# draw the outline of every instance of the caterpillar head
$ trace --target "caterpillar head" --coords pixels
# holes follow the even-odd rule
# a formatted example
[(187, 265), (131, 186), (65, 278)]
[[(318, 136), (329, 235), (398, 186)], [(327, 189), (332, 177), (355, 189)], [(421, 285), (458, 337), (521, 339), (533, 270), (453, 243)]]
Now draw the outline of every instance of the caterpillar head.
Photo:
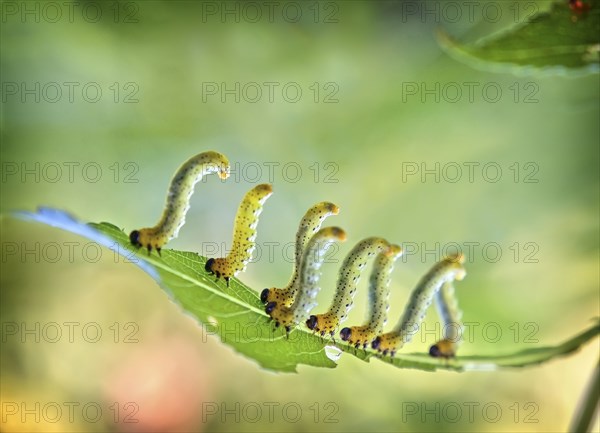
[(353, 327), (347, 327), (343, 328), (340, 332), (340, 336), (343, 341), (347, 341), (349, 344), (353, 345), (357, 348), (361, 346), (365, 349), (371, 341), (372, 342), (375, 336), (375, 332), (367, 326), (355, 326)]
[(205, 265), (205, 269), (208, 273), (216, 276), (217, 280), (221, 278), (225, 280), (228, 287), (229, 287), (229, 282), (231, 277), (235, 275), (231, 270), (225, 258), (211, 258), (207, 260)]
[(197, 159), (200, 158), (200, 162), (206, 163), (208, 167), (207, 172), (216, 172), (220, 178), (224, 180), (228, 178), (230, 174), (230, 164), (228, 158), (224, 155), (218, 152), (214, 151), (208, 151), (197, 155), (193, 158)]
[(221, 164), (219, 167), (217, 172), (220, 179), (224, 180), (228, 178), (230, 175), (230, 168), (228, 164)]
[(328, 334), (332, 336), (334, 335), (337, 328), (339, 322), (338, 318), (334, 315), (326, 314), (320, 314), (318, 315), (312, 315), (307, 319), (306, 324), (308, 328), (318, 333), (322, 336)]
[(138, 230), (134, 230), (130, 233), (129, 238), (132, 245), (137, 248), (143, 247), (147, 248), (149, 254), (154, 247), (160, 255), (161, 248), (168, 240), (163, 236), (158, 235), (154, 230), (145, 228)]
[(267, 288), (265, 288), (261, 293), (260, 297), (261, 301), (263, 304), (267, 304), (267, 303), (269, 299), (269, 289)]
[(270, 315), (277, 306), (277, 303), (275, 302), (269, 302), (266, 304), (265, 311), (266, 313)]
[[(273, 289), (265, 288), (261, 293), (260, 297), (261, 301), (265, 306), (265, 312), (269, 315), (270, 315), (272, 319), (274, 319), (272, 315), (273, 311), (277, 308), (278, 303), (273, 300), (270, 296), (270, 294), (272, 294), (275, 289)], [(276, 326), (280, 326), (279, 325), (276, 319)]]
[(390, 332), (379, 336), (374, 339), (371, 345), (372, 349), (376, 350), (380, 353), (384, 355), (389, 355), (393, 357), (398, 349), (402, 346), (402, 340), (400, 334), (394, 332)]
[(276, 288), (265, 288), (261, 293), (260, 298), (262, 303), (266, 305), (272, 302), (290, 307), (294, 301), (294, 297), (290, 294), (288, 290), (284, 289)]
[(229, 279), (233, 274), (231, 267), (228, 262), (226, 258), (211, 258), (207, 260), (205, 265), (205, 269), (208, 273), (216, 275), (217, 278), (222, 278)]
[[(274, 290), (266, 288), (261, 292), (261, 300), (265, 306), (265, 312), (269, 315), (274, 319), (272, 312), (280, 305), (283, 307), (289, 307), (279, 300), (276, 296), (272, 296)], [(276, 322), (277, 324), (277, 319)]]
[(214, 258), (209, 258), (211, 259), (208, 259), (205, 265), (205, 269), (207, 273), (213, 274), (213, 268), (215, 260)]
[(448, 359), (454, 357), (456, 354), (456, 345), (451, 341), (447, 339), (439, 341), (435, 344), (431, 346), (429, 352), (430, 356), (438, 358), (439, 357)]
[(317, 318), (315, 315), (311, 315), (307, 321), (306, 322), (307, 327), (312, 330), (316, 331), (317, 323), (318, 319)]
[(137, 248), (141, 247), (142, 246), (139, 239), (140, 235), (140, 232), (137, 230), (135, 230), (130, 233), (129, 237), (131, 244)]

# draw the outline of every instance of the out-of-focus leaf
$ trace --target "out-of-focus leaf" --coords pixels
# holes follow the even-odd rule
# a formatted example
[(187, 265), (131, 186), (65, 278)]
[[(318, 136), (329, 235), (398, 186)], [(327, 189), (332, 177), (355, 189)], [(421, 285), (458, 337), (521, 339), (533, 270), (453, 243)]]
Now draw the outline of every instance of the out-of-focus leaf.
[(549, 11), (536, 14), (528, 21), (470, 44), (464, 44), (454, 40), (444, 31), (438, 31), (438, 39), (447, 52), (460, 60), (477, 67), (495, 70), (506, 70), (507, 65), (512, 71), (537, 73), (543, 70), (550, 73), (579, 72), (598, 72), (600, 68), (600, 2), (592, 1), (584, 3), (586, 9), (577, 12), (570, 9), (568, 0), (561, 0), (554, 3)]
[[(222, 280), (218, 282), (203, 269), (207, 259), (195, 253), (163, 249), (161, 258), (155, 254), (147, 255), (145, 250), (136, 251), (130, 244), (126, 233), (110, 223), (88, 224), (80, 222), (64, 211), (42, 207), (36, 212), (14, 212), (15, 217), (36, 221), (80, 235), (111, 249), (146, 271), (185, 312), (195, 318), (207, 332), (219, 336), (222, 341), (240, 353), (254, 360), (265, 369), (284, 372), (294, 372), (300, 364), (332, 368), (342, 351), (367, 361), (372, 357), (379, 358), (373, 351), (352, 348), (340, 341), (326, 341), (304, 329), (298, 328), (287, 337), (282, 329), (275, 329), (265, 313), (257, 292), (236, 279), (231, 279), (229, 288)], [(587, 330), (559, 345), (529, 349), (506, 355), (464, 356), (449, 360), (433, 358), (425, 354), (397, 354), (392, 360), (388, 357), (380, 359), (399, 368), (411, 368), (429, 371), (441, 369), (459, 371), (493, 370), (504, 367), (523, 367), (541, 363), (574, 352), (600, 332), (600, 323), (595, 324)]]

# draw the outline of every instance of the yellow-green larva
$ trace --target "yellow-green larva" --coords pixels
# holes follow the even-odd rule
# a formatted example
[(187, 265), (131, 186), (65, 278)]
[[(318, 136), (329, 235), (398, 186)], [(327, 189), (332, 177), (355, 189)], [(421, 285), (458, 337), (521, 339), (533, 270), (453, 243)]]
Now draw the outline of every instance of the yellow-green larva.
[(208, 260), (205, 265), (205, 270), (210, 273), (216, 275), (217, 279), (222, 277), (229, 285), (229, 279), (244, 271), (250, 259), (255, 247), (255, 242), (259, 217), (263, 209), (263, 204), (271, 195), (273, 191), (271, 184), (260, 184), (249, 191), (242, 200), (235, 217), (232, 248), (229, 254), (223, 258), (212, 258)]
[(160, 254), (161, 249), (165, 244), (178, 235), (178, 231), (185, 224), (185, 216), (189, 208), (189, 201), (194, 189), (194, 185), (204, 176), (216, 172), (222, 180), (229, 177), (230, 166), (227, 158), (218, 152), (208, 151), (194, 156), (187, 160), (176, 172), (171, 182), (168, 192), (165, 209), (159, 222), (153, 227), (135, 230), (130, 233), (130, 242), (136, 247), (146, 247), (149, 254), (153, 248)]
[(390, 354), (392, 356), (406, 343), (410, 341), (420, 326), (423, 320), (427, 310), (431, 304), (433, 298), (443, 284), (455, 280), (461, 280), (466, 276), (466, 272), (463, 266), (464, 260), (464, 256), (461, 254), (449, 257), (435, 264), (425, 276), (420, 281), (417, 286), (413, 291), (409, 302), (399, 322), (392, 331), (378, 336), (372, 343), (372, 348), (378, 351), (384, 355)]
[(429, 354), (433, 357), (437, 357), (450, 358), (455, 356), (462, 336), (462, 323), (461, 325), (462, 312), (459, 308), (457, 299), (455, 295), (455, 289), (452, 281), (444, 282), (435, 296), (435, 302), (443, 327), (443, 338), (439, 341), (430, 347)]
[(324, 254), (331, 244), (336, 241), (342, 242), (346, 240), (346, 234), (340, 227), (326, 227), (318, 231), (309, 241), (302, 256), (299, 274), (298, 292), (293, 304), (289, 307), (281, 303), (271, 302), (267, 304), (265, 310), (275, 322), (276, 326), (284, 326), (287, 333), (294, 327), (305, 319), (316, 304), (315, 299), (320, 289), (319, 283), (320, 275), (320, 268), (322, 264)]
[(395, 261), (402, 255), (402, 249), (397, 245), (392, 245), (378, 255), (375, 260), (373, 270), (370, 276), (369, 287), (369, 292), (368, 319), (367, 323), (361, 326), (345, 327), (340, 332), (340, 337), (345, 341), (357, 348), (361, 346), (365, 349), (368, 344), (372, 342), (376, 336), (382, 333), (383, 328), (387, 321), (387, 315), (389, 307), (390, 281), (390, 276), (393, 270)]
[(333, 336), (339, 325), (346, 319), (348, 311), (352, 308), (353, 300), (360, 277), (366, 265), (369, 258), (389, 248), (390, 244), (384, 239), (375, 237), (371, 237), (363, 240), (356, 245), (345, 258), (339, 273), (335, 295), (331, 306), (327, 313), (310, 316), (306, 323), (309, 329), (319, 333), (323, 336), (327, 334)]
[(299, 276), (299, 271), (303, 255), (307, 245), (312, 236), (320, 229), (323, 222), (328, 216), (339, 214), (339, 209), (335, 204), (328, 202), (320, 202), (311, 207), (306, 213), (301, 221), (296, 235), (295, 254), (295, 260), (292, 275), (287, 285), (283, 288), (267, 288), (262, 291), (261, 296), (261, 300), (265, 305), (273, 302), (284, 305), (288, 307), (292, 305), (298, 290)]

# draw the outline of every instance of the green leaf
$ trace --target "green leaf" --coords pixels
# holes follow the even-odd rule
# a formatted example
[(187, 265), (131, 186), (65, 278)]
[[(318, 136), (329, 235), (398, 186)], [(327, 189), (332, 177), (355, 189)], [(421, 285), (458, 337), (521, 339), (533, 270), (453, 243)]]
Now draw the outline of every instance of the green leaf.
[(599, 71), (600, 61), (600, 2), (594, 1), (585, 3), (589, 9), (577, 12), (571, 10), (567, 0), (561, 0), (552, 4), (551, 8), (548, 12), (538, 13), (525, 23), (517, 25), (471, 44), (462, 44), (454, 40), (446, 33), (442, 31), (438, 32), (438, 39), (441, 45), (452, 56), (476, 67), (503, 71), (508, 65), (511, 71), (528, 72), (538, 72), (542, 70), (549, 73), (555, 73), (580, 71), (586, 73)]
[(340, 341), (335, 342), (323, 339), (302, 328), (295, 329), (287, 338), (283, 329), (275, 329), (265, 312), (257, 291), (253, 290), (237, 279), (232, 279), (228, 288), (223, 281), (217, 281), (203, 269), (207, 259), (195, 253), (163, 249), (161, 258), (155, 254), (148, 255), (145, 250), (136, 250), (130, 245), (127, 234), (111, 223), (83, 224), (63, 211), (42, 207), (36, 212), (16, 212), (12, 214), (19, 218), (40, 222), (78, 234), (107, 247), (123, 256), (132, 263), (139, 266), (158, 282), (159, 286), (188, 314), (195, 318), (206, 331), (219, 336), (222, 342), (232, 347), (238, 352), (254, 360), (263, 368), (275, 371), (294, 372), (300, 364), (332, 368), (336, 366), (336, 360), (343, 351), (366, 361), (374, 357), (400, 368), (411, 368), (430, 371), (439, 369), (461, 371), (494, 370), (503, 367), (524, 367), (548, 361), (554, 358), (572, 353), (600, 332), (600, 321), (582, 333), (559, 345), (529, 349), (507, 355), (473, 356), (462, 356), (449, 360), (434, 358), (422, 353), (398, 354), (392, 360), (388, 357), (381, 358), (371, 350), (354, 349)]

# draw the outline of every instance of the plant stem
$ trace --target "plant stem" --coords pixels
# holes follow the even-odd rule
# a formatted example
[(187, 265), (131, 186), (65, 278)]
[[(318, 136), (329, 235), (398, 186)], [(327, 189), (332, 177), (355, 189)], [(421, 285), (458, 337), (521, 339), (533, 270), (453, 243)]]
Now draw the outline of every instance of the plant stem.
[(600, 360), (592, 375), (591, 380), (580, 401), (576, 412), (571, 424), (569, 431), (572, 432), (590, 432), (595, 418), (595, 414), (598, 409), (598, 405), (600, 398)]

